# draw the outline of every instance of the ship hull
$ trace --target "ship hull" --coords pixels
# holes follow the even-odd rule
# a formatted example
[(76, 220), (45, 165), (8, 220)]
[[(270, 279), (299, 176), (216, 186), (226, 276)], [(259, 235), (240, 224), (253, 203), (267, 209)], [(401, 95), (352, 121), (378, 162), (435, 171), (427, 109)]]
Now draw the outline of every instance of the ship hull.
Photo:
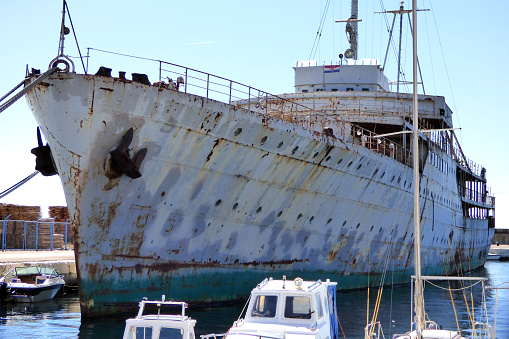
[[(305, 279), (328, 278), (338, 282), (338, 289), (353, 289), (379, 285), (384, 276), (391, 276), (385, 283), (408, 283), (413, 272), (413, 214), (412, 169), (388, 156), (282, 119), (275, 119), (231, 105), (189, 94), (109, 77), (60, 73), (49, 78), (27, 94), (28, 103), (50, 146), (63, 186), (72, 220), (76, 228), (75, 249), (83, 317), (95, 316), (135, 305), (143, 297), (156, 300), (161, 294), (194, 303), (212, 303), (246, 299), (255, 283), (268, 276), (300, 276)], [(484, 265), (493, 233), (486, 219), (464, 218), (454, 175), (444, 176), (431, 166), (425, 166), (420, 183), (426, 189), (421, 196), (421, 207), (423, 275), (458, 274)], [(140, 168), (143, 177), (136, 179), (112, 175), (110, 151), (116, 147), (130, 128), (134, 128), (133, 153), (147, 147), (147, 154)], [(430, 199), (429, 191), (440, 194), (440, 200)]]

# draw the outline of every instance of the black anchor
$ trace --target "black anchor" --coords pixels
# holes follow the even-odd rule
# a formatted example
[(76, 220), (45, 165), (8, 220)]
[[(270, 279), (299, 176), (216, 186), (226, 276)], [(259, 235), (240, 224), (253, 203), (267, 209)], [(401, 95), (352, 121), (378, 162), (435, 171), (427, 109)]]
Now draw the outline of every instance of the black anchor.
[(122, 173), (126, 174), (129, 178), (135, 179), (141, 177), (142, 175), (139, 169), (141, 164), (145, 157), (147, 152), (147, 148), (144, 148), (138, 151), (132, 160), (129, 154), (129, 145), (131, 144), (133, 137), (133, 128), (130, 128), (123, 137), (121, 142), (115, 149), (110, 152), (112, 158), (112, 162), (111, 164), (113, 169)]

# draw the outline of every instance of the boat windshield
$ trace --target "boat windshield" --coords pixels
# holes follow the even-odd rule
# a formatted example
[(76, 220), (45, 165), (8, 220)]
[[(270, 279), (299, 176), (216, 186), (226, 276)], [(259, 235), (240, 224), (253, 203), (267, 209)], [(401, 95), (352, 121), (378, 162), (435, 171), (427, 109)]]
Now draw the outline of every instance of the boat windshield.
[(251, 314), (252, 317), (260, 317), (271, 318), (275, 317), (276, 313), (277, 305), (277, 296), (260, 295), (256, 297), (256, 298)]
[(285, 305), (284, 318), (301, 319), (311, 319), (311, 313), (312, 315), (310, 299), (308, 296), (286, 296)]
[(55, 269), (50, 268), (33, 266), (28, 266), (30, 267), (17, 267), (11, 270), (6, 276), (7, 277), (11, 277), (29, 275), (42, 275), (42, 274), (54, 277), (54, 276), (58, 276), (58, 274)]

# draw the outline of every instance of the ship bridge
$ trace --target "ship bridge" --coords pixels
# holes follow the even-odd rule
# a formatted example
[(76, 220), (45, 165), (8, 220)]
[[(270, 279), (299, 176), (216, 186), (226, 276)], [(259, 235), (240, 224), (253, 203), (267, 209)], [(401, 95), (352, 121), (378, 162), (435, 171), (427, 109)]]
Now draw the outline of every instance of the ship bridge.
[(353, 91), (386, 92), (390, 91), (388, 78), (384, 75), (378, 59), (363, 59), (359, 60), (347, 59), (346, 64), (318, 65), (316, 60), (306, 61), (297, 61), (294, 68), (295, 72), (295, 92), (300, 93), (326, 91)]

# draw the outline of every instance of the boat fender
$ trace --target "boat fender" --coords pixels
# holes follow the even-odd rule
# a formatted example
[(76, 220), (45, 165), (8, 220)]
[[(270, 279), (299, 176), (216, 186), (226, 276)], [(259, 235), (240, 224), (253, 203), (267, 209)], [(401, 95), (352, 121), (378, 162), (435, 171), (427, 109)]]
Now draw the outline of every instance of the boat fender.
[(30, 152), (36, 156), (36, 164), (35, 169), (39, 171), (42, 175), (46, 176), (50, 176), (58, 174), (54, 161), (49, 144), (43, 145), (39, 126), (37, 128), (37, 133), (38, 147), (32, 149)]
[(139, 169), (147, 153), (147, 148), (144, 148), (138, 151), (138, 153), (132, 159), (129, 154), (129, 145), (131, 144), (133, 137), (133, 128), (130, 128), (123, 137), (121, 142), (110, 152), (110, 156), (106, 159), (106, 163), (110, 164), (109, 168), (105, 165), (106, 172), (106, 176), (112, 179), (117, 178), (124, 174), (133, 179), (141, 177), (142, 175)]

